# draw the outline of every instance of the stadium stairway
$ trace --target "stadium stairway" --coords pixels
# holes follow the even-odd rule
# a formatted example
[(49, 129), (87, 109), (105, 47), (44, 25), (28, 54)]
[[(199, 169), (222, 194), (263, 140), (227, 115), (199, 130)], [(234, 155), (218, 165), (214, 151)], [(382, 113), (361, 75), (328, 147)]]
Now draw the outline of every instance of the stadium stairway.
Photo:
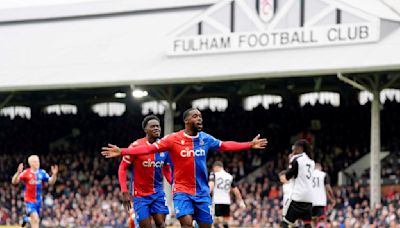
[(69, 147), (70, 145), (70, 139), (78, 137), (81, 133), (79, 129), (77, 128), (73, 128), (69, 134), (65, 135), (54, 141), (49, 143), (49, 150), (50, 152), (55, 150), (56, 149), (64, 149)]
[(253, 171), (246, 176), (239, 180), (238, 182), (239, 184), (244, 183), (251, 183), (255, 182), (257, 177), (264, 174), (264, 172), (267, 168), (268, 163), (266, 163), (264, 164)]
[[(352, 164), (345, 169), (339, 172), (338, 175), (338, 185), (343, 186), (343, 185), (347, 185), (351, 183), (351, 177), (354, 176), (353, 173), (357, 177), (361, 177), (361, 176), (366, 170), (370, 168), (371, 155), (372, 154), (368, 153)], [(391, 153), (387, 151), (381, 152), (380, 157), (381, 162), (384, 158), (385, 158)]]

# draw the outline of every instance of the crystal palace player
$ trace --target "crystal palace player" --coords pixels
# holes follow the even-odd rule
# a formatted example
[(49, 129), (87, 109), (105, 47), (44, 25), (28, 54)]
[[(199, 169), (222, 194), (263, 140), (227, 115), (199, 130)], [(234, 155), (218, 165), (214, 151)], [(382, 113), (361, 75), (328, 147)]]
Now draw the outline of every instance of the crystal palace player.
[[(124, 204), (129, 211), (131, 204), (131, 197), (127, 190), (126, 179), (126, 169), (132, 164), (133, 188), (134, 204), (133, 202), (135, 214), (141, 228), (152, 227), (151, 222), (151, 216), (152, 216), (157, 227), (165, 227), (165, 218), (169, 211), (166, 202), (166, 198), (163, 189), (163, 174), (170, 184), (172, 180), (169, 155), (168, 152), (163, 152), (158, 154), (150, 154), (137, 156), (135, 155), (125, 155), (122, 160), (118, 171), (120, 183)], [(133, 148), (142, 145), (149, 145), (157, 141), (161, 133), (160, 121), (155, 115), (151, 115), (144, 118), (142, 125), (143, 129), (146, 134), (146, 137), (137, 140), (130, 145), (129, 148)]]
[(193, 218), (199, 223), (200, 227), (211, 227), (212, 222), (210, 190), (208, 184), (208, 174), (206, 164), (206, 157), (209, 150), (220, 151), (237, 151), (246, 150), (251, 148), (258, 149), (264, 149), (267, 143), (267, 139), (260, 139), (258, 134), (251, 142), (245, 142), (241, 143), (230, 141), (223, 142), (202, 131), (202, 117), (201, 113), (198, 109), (193, 108), (186, 110), (183, 114), (183, 118), (185, 125), (185, 129), (167, 136), (157, 142), (150, 145), (140, 146), (133, 148), (125, 148), (121, 149), (114, 145), (109, 144), (109, 147), (104, 147), (102, 153), (107, 158), (115, 157), (123, 155), (135, 155), (156, 153), (162, 151), (169, 151), (172, 161), (174, 169), (174, 197), (173, 197), (176, 216), (180, 221), (182, 227), (192, 227)]
[(39, 226), (40, 218), (39, 218), (42, 200), (42, 187), (44, 182), (48, 182), (51, 186), (56, 182), (58, 170), (58, 165), (51, 166), (52, 176), (50, 177), (48, 173), (44, 170), (40, 168), (40, 163), (38, 155), (32, 155), (28, 158), (29, 168), (23, 171), (23, 163), (19, 163), (18, 170), (12, 178), (12, 184), (17, 184), (21, 181), (25, 182), (25, 190), (24, 199), (26, 210), (26, 212), (29, 217), (24, 217), (23, 226), (28, 222), (30, 222), (32, 228), (38, 228)]

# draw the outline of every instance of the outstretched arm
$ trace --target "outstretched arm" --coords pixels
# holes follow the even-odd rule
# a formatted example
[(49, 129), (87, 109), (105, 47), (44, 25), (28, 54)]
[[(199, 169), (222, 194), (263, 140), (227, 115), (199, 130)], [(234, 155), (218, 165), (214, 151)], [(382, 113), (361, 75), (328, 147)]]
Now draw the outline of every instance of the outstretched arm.
[(17, 172), (13, 175), (12, 180), (12, 184), (16, 185), (17, 184), (19, 183), (19, 179), (20, 175), (23, 171), (23, 163), (20, 163), (18, 167)]
[(108, 143), (108, 147), (103, 147), (102, 150), (101, 154), (107, 158), (118, 157), (118, 156), (127, 155), (138, 155), (153, 154), (158, 152), (167, 151), (170, 149), (170, 141), (167, 141), (167, 138), (163, 138), (158, 142), (148, 145), (144, 145), (126, 148), (122, 148), (122, 149), (115, 145), (109, 144)]
[(126, 155), (138, 155), (153, 154), (159, 152), (159, 146), (155, 144), (147, 145), (143, 145), (134, 147), (126, 148), (120, 148), (117, 146), (112, 144), (108, 144), (108, 147), (103, 147), (102, 150), (101, 154), (107, 158), (111, 158)]
[(256, 149), (264, 149), (266, 146), (268, 142), (267, 139), (264, 138), (260, 139), (260, 135), (259, 134), (250, 142), (241, 142), (227, 141), (221, 142), (221, 144), (219, 150), (219, 151), (223, 152), (224, 151), (237, 151), (246, 150), (251, 148)]
[(249, 142), (242, 142), (228, 141), (224, 141), (220, 143), (222, 144), (221, 145), (219, 149), (220, 152), (232, 151), (236, 151), (247, 150), (251, 148), (251, 143)]

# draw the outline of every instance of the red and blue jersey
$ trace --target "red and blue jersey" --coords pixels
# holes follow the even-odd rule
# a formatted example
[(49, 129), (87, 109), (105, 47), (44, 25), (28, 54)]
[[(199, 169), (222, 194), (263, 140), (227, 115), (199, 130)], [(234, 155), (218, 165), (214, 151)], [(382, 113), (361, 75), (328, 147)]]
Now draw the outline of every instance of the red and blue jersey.
[(221, 141), (204, 132), (200, 132), (195, 136), (188, 136), (183, 130), (169, 135), (154, 144), (161, 150), (166, 149), (169, 151), (174, 168), (174, 179), (173, 192), (183, 192), (188, 194), (201, 196), (204, 195), (209, 195), (208, 176), (208, 172), (206, 162), (207, 155), (209, 150), (217, 151), (221, 145)]
[(197, 196), (209, 196), (208, 173), (206, 165), (206, 158), (209, 150), (220, 151), (237, 151), (250, 149), (252, 146), (252, 142), (245, 142), (241, 143), (232, 141), (227, 141), (223, 142), (204, 132), (200, 132), (195, 136), (190, 136), (184, 133), (184, 129), (178, 132), (170, 134), (157, 142), (150, 145), (146, 145), (128, 148), (121, 148), (121, 155), (142, 155), (156, 153), (162, 151), (169, 151), (173, 166), (174, 185), (173, 192), (181, 192)]
[[(141, 197), (150, 195), (154, 194), (158, 192), (163, 192), (163, 176), (165, 176), (170, 183), (172, 178), (171, 169), (171, 161), (168, 152), (161, 152), (161, 153), (142, 155), (125, 155), (121, 163), (126, 163), (126, 165), (132, 165), (133, 189), (133, 193), (132, 195)], [(142, 145), (151, 145), (146, 138), (142, 138), (137, 140), (128, 147), (132, 148)]]
[(50, 178), (49, 174), (44, 170), (43, 169), (39, 169), (35, 172), (29, 168), (25, 170), (24, 170), (19, 177), (19, 181), (21, 181), (25, 182), (25, 186), (24, 201), (26, 202), (33, 203), (37, 203), (42, 201), (42, 192), (43, 184), (48, 182)]

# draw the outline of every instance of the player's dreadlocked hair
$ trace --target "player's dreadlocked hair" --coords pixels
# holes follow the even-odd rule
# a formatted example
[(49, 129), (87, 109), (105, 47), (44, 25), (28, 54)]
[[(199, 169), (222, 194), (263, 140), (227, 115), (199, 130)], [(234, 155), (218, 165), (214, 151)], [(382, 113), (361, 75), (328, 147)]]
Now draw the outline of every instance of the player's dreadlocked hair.
[(153, 115), (149, 115), (145, 117), (142, 122), (142, 127), (144, 130), (147, 124), (150, 120), (157, 120), (160, 124), (160, 120), (157, 116)]
[(196, 108), (190, 108), (186, 110), (183, 112), (183, 121), (185, 121), (185, 120), (188, 116), (190, 111), (195, 110), (199, 110)]
[(311, 154), (312, 150), (311, 146), (308, 142), (308, 141), (304, 139), (299, 139), (301, 140), (297, 140), (294, 144), (296, 146), (303, 148), (303, 150), (309, 157)]

